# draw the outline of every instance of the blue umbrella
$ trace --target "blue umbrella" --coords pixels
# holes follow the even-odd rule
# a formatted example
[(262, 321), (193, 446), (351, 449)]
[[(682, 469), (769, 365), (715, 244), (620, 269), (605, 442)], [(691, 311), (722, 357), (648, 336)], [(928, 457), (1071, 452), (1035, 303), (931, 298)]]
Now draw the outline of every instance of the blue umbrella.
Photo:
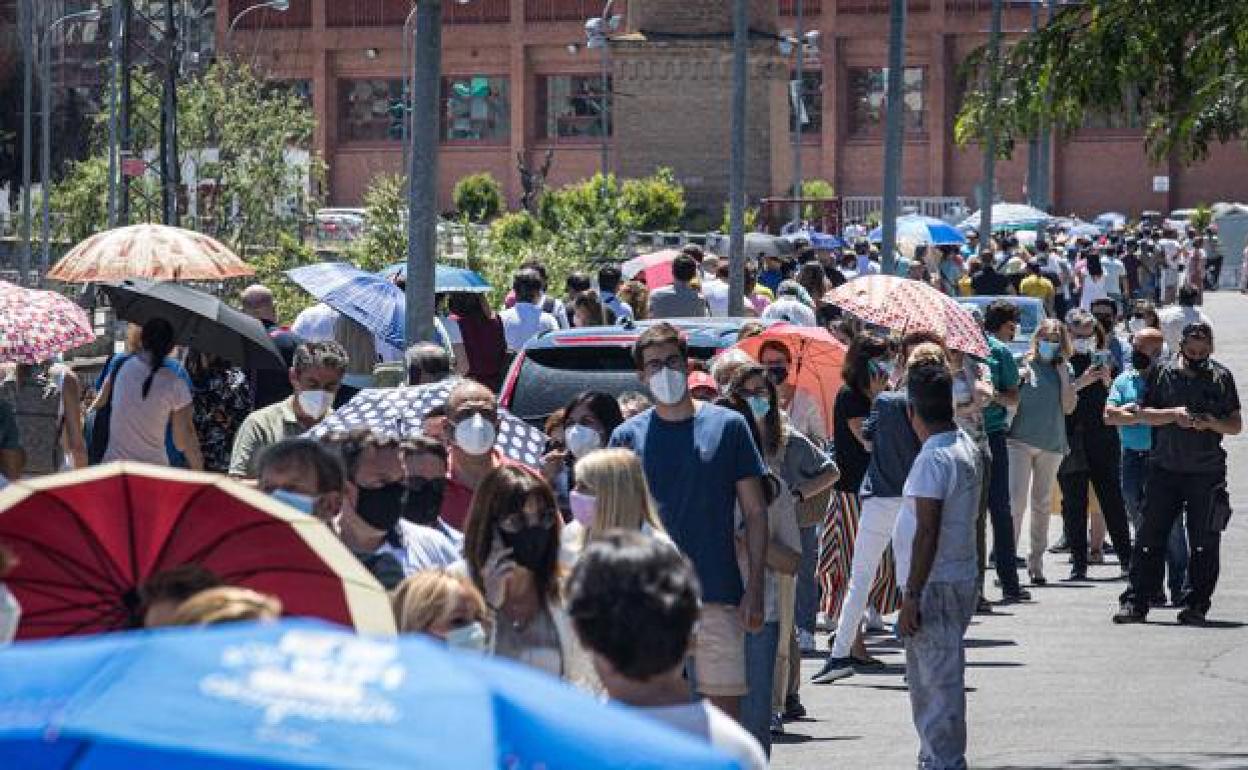
[[(443, 265), (436, 265), (435, 282), (435, 293), (488, 293), (492, 287), (481, 275), (474, 271), (464, 268), (460, 268)], [(399, 279), (406, 280), (407, 272), (407, 263), (396, 263), (383, 270), (378, 274), (389, 280)]]
[(233, 624), (210, 628), (134, 632), (16, 645), (0, 655), (0, 767), (51, 770), (129, 770), (233, 768), (483, 769), (500, 767), (565, 769), (596, 768), (728, 770), (737, 764), (704, 744), (618, 706), (606, 705), (552, 678), (517, 664), (453, 652), (424, 638), (369, 639), (325, 623), (297, 619), (276, 624)]
[[(906, 215), (897, 218), (897, 237), (907, 239), (920, 244), (943, 246), (948, 245), (963, 245), (966, 241), (965, 236), (955, 227), (937, 218), (915, 215)], [(883, 241), (883, 227), (878, 227), (867, 236), (871, 242), (878, 243)]]
[(387, 279), (343, 262), (326, 262), (288, 270), (287, 275), (296, 283), (325, 304), (363, 325), (393, 346), (402, 349), (404, 345), (405, 323), (405, 293)]

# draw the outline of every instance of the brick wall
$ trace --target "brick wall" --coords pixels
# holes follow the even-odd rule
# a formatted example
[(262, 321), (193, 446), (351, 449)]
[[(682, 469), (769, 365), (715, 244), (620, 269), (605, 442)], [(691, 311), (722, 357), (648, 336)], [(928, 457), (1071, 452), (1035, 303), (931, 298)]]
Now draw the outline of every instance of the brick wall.
[[(628, 12), (628, 29), (633, 32), (658, 33), (673, 35), (731, 35), (733, 31), (732, 20), (733, 0), (631, 0)], [(757, 31), (775, 32), (776, 0), (749, 0), (750, 29)]]

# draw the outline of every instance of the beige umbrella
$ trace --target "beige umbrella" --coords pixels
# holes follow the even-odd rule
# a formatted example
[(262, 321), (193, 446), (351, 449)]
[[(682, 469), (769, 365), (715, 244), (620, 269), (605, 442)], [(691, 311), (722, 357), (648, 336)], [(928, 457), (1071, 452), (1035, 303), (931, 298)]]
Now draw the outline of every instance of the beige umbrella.
[(49, 270), (47, 278), (64, 282), (87, 283), (143, 278), (159, 281), (214, 281), (253, 275), (255, 270), (217, 240), (197, 232), (165, 225), (139, 224), (101, 232), (79, 243)]

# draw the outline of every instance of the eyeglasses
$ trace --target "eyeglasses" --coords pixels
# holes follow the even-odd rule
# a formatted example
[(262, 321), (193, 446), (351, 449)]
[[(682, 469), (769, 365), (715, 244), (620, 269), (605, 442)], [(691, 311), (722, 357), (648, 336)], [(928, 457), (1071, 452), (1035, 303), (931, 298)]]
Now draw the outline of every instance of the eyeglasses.
[(680, 355), (673, 354), (665, 359), (652, 359), (644, 362), (643, 367), (644, 371), (649, 375), (653, 375), (658, 374), (661, 370), (666, 368), (678, 371), (684, 371), (687, 365), (686, 360)]
[(451, 421), (456, 424), (470, 419), (475, 415), (479, 415), (488, 422), (495, 422), (497, 418), (497, 411), (493, 409), (484, 407), (475, 407), (470, 406), (459, 409), (450, 417)]

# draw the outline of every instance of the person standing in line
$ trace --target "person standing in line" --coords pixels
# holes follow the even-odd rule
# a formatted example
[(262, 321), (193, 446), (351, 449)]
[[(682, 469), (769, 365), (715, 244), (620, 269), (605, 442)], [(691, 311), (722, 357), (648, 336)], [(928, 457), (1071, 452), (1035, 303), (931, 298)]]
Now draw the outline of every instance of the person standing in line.
[(240, 292), (240, 306), (243, 312), (260, 321), (282, 358), (285, 369), (259, 369), (248, 371), (248, 377), (251, 383), (253, 408), (259, 409), (288, 398), (293, 392), (286, 370), (292, 365), (295, 350), (304, 340), (297, 334), (278, 325), (278, 317), (272, 292), (268, 287), (255, 283)]
[(1110, 386), (1117, 373), (1110, 352), (1105, 348), (1103, 332), (1088, 312), (1074, 308), (1067, 316), (1067, 326), (1072, 342), (1071, 367), (1077, 399), (1076, 408), (1066, 417), (1066, 431), (1069, 450), (1058, 470), (1058, 479), (1062, 494), (1062, 513), (1066, 540), (1071, 550), (1073, 567), (1068, 580), (1087, 580), (1087, 564), (1100, 554), (1089, 554), (1088, 531), (1088, 487), (1090, 482), (1096, 494), (1124, 576), (1130, 567), (1131, 541), (1121, 489), (1121, 451), (1117, 431), (1105, 423), (1103, 417)]
[[(1130, 367), (1113, 381), (1104, 411), (1104, 423), (1118, 427), (1122, 447), (1121, 480), (1124, 502), (1136, 539), (1141, 533), (1143, 521), (1143, 496), (1149, 458), (1152, 446), (1152, 429), (1141, 415), (1139, 409), (1144, 401), (1147, 377), (1160, 359), (1164, 342), (1159, 330), (1144, 327), (1133, 334)], [(1171, 601), (1176, 607), (1180, 604), (1187, 571), (1188, 556), (1186, 535), (1181, 516), (1172, 528), (1168, 542), (1166, 561)], [(1167, 597), (1162, 594), (1149, 598), (1150, 604), (1164, 605)]]
[[(979, 450), (981, 467), (986, 468), (991, 464), (991, 454), (984, 429), (983, 409), (993, 395), (991, 373), (987, 365), (961, 351), (948, 348), (947, 352), (953, 384), (955, 408), (955, 422), (975, 443)], [(988, 564), (987, 540), (988, 490), (986, 472), (981, 474), (980, 500), (976, 522), (976, 541), (979, 564), (977, 614), (991, 614), (993, 610), (983, 591)]]
[(1145, 486), (1144, 519), (1139, 539), (1139, 558), (1133, 565), (1129, 588), (1120, 596), (1121, 608), (1113, 619), (1115, 623), (1144, 623), (1149, 609), (1148, 599), (1161, 592), (1163, 559), (1170, 532), (1180, 512), (1185, 509), (1190, 555), (1187, 592), (1177, 621), (1187, 625), (1204, 625), (1219, 575), (1221, 533), (1229, 522), (1231, 511), (1226, 486), (1226, 452), (1222, 445), (1224, 435), (1237, 435), (1243, 430), (1240, 403), (1233, 375), (1226, 367), (1212, 360), (1214, 334), (1208, 324), (1194, 323), (1185, 328), (1176, 358), (1158, 368), (1148, 384), (1141, 413), (1146, 422), (1157, 429)]
[[(740, 697), (748, 691), (745, 675), (745, 632), (757, 632), (763, 624), (763, 573), (767, 542), (766, 503), (762, 484), (765, 468), (744, 418), (729, 409), (694, 401), (687, 390), (688, 349), (677, 328), (663, 322), (645, 330), (634, 345), (633, 356), (639, 375), (656, 399), (657, 406), (626, 421), (613, 432), (609, 445), (633, 450), (641, 459), (663, 523), (676, 545), (691, 558), (703, 587), (703, 611), (694, 651), (696, 689), (728, 714), (738, 717)], [(744, 517), (747, 570), (743, 577), (737, 562), (737, 541), (733, 513), (738, 505)]]
[(510, 462), (496, 447), (500, 418), (496, 396), (487, 387), (467, 379), (456, 384), (445, 405), (446, 428), (449, 432), (449, 461), (446, 484), (440, 512), (442, 520), (461, 532), (465, 530), (475, 492), (484, 478), (495, 469)]
[(618, 266), (609, 265), (600, 268), (597, 276), (598, 288), (603, 306), (614, 314), (617, 323), (634, 320), (634, 313), (631, 307), (619, 298), (618, 291), (622, 282), (622, 275)]
[(1180, 349), (1184, 328), (1193, 323), (1202, 323), (1212, 327), (1210, 319), (1197, 305), (1199, 297), (1194, 287), (1184, 285), (1177, 291), (1177, 305), (1164, 308), (1157, 312), (1165, 340), (1170, 351), (1176, 351)]
[[(542, 299), (542, 277), (536, 270), (521, 270), (514, 276), (513, 287), (516, 300), (514, 306), (505, 310), (500, 314), (509, 353), (514, 354), (522, 350), (527, 342), (540, 334), (559, 330), (560, 326), (555, 316), (543, 310), (539, 303)], [(559, 308), (563, 308), (562, 303), (558, 303)]]
[(591, 657), (594, 668), (610, 698), (643, 714), (702, 740), (737, 760), (742, 770), (766, 770), (767, 760), (758, 742), (732, 718), (708, 701), (692, 699), (684, 673), (686, 654), (695, 647), (694, 628), (699, 619), (701, 588), (689, 560), (668, 544), (639, 533), (613, 529), (589, 545), (568, 582), (568, 611), (580, 641)]
[(690, 318), (708, 317), (710, 312), (706, 301), (692, 284), (698, 273), (698, 265), (694, 258), (683, 252), (673, 260), (671, 267), (673, 282), (670, 286), (660, 287), (651, 292), (649, 300), (649, 317), (655, 319)]
[(912, 428), (924, 444), (904, 484), (908, 503), (902, 516), (912, 519), (915, 535), (897, 626), (905, 648), (907, 680), (914, 724), (919, 737), (918, 767), (924, 768), (964, 768), (967, 739), (965, 685), (965, 633), (975, 610), (977, 562), (975, 540), (975, 520), (979, 494), (978, 453), (973, 442), (954, 422), (951, 378), (946, 366), (926, 365), (911, 369), (907, 380)]
[(1010, 499), (1010, 466), (1007, 437), (1009, 422), (1007, 410), (1018, 406), (1020, 377), (1018, 366), (1008, 345), (1018, 333), (1020, 313), (1018, 307), (1006, 300), (997, 300), (990, 304), (984, 313), (984, 326), (988, 336), (989, 356), (988, 361), (994, 393), (983, 413), (985, 430), (991, 455), (991, 464), (986, 470), (989, 488), (989, 514), (993, 532), (993, 558), (1003, 594), (1003, 602), (1009, 604), (1030, 600), (1030, 593), (1021, 587), (1018, 576), (1015, 528)]
[(484, 294), (452, 293), (448, 296), (449, 321), (453, 321), (458, 328), (465, 352), (466, 361), (462, 362), (457, 358), (455, 364), (462, 375), (481, 383), (495, 392), (501, 387), (507, 355), (507, 343), (502, 320), (490, 307)]

